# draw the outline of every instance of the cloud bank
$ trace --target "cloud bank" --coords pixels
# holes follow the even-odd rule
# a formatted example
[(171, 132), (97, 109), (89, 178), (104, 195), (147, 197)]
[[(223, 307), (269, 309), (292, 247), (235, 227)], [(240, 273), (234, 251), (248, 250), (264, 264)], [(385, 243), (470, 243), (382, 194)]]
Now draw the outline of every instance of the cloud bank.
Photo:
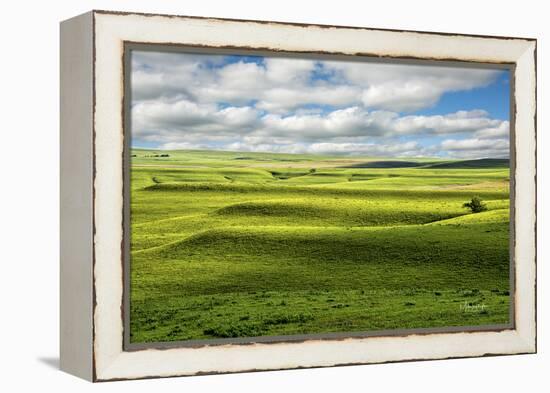
[[(209, 149), (298, 153), (386, 156), (435, 156), (469, 158), (484, 157), (506, 157), (509, 153), (509, 124), (507, 120), (491, 118), (485, 109), (460, 110), (446, 113), (437, 106), (444, 94), (488, 88), (504, 71), (484, 69), (335, 61), (323, 61), (303, 59), (200, 55), (174, 53), (132, 52), (132, 135), (135, 146), (143, 145), (167, 149)], [(422, 114), (429, 107), (432, 114)]]

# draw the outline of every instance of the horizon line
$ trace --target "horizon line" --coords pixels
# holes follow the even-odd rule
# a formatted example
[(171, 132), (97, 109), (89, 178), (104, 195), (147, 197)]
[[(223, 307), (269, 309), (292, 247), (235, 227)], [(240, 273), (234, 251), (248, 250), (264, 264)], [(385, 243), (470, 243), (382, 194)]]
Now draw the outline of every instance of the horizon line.
[(475, 158), (456, 158), (450, 157), (428, 156), (382, 156), (360, 155), (355, 155), (347, 153), (340, 154), (336, 153), (296, 153), (278, 152), (256, 151), (223, 150), (221, 149), (166, 149), (158, 148), (136, 147), (130, 147), (130, 150), (156, 151), (163, 152), (175, 151), (180, 152), (210, 152), (231, 153), (247, 155), (248, 154), (263, 154), (286, 155), (298, 155), (321, 156), (335, 157), (358, 158), (369, 158), (392, 159), (426, 159), (449, 160), (467, 160), (500, 159), (510, 160), (510, 156), (504, 157), (490, 157), (490, 156)]

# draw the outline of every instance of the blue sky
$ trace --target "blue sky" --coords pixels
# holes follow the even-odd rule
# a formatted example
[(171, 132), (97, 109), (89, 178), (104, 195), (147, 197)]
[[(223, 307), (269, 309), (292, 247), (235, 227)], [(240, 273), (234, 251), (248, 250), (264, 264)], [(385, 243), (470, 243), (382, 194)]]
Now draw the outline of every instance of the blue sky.
[(420, 115), (427, 115), (451, 113), (461, 110), (485, 109), (492, 118), (503, 120), (509, 120), (510, 114), (510, 89), (509, 80), (510, 76), (508, 71), (502, 71), (497, 77), (495, 81), (487, 86), (464, 91), (448, 92), (443, 94), (436, 106), (422, 110), (416, 112)]
[(507, 70), (423, 65), (396, 64), (356, 61), (333, 61), (310, 59), (250, 56), (231, 56), (133, 51), (132, 59), (132, 146), (165, 149), (216, 149), (220, 150), (376, 156), (383, 157), (439, 157), (462, 158), (508, 157), (509, 139), (510, 76)]

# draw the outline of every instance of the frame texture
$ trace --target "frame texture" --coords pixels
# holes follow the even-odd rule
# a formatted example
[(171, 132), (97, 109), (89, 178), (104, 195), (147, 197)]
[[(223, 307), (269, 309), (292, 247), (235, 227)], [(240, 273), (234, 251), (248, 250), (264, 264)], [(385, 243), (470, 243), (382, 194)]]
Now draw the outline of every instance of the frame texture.
[[(81, 47), (89, 41), (92, 47), (75, 67), (82, 73), (76, 87), (71, 87), (70, 78), (62, 86), (62, 93), (73, 100), (62, 101), (62, 142), (68, 143), (76, 136), (84, 149), (81, 156), (65, 156), (62, 143), (62, 170), (86, 160), (84, 167), (75, 169), (78, 175), (86, 175), (81, 184), (68, 174), (62, 181), (62, 203), (89, 195), (93, 200), (73, 214), (62, 215), (62, 224), (71, 225), (81, 219), (82, 230), (76, 243), (62, 231), (62, 287), (62, 338), (61, 359), (62, 369), (87, 379), (96, 381), (313, 367), (527, 353), (536, 353), (536, 100), (536, 40), (387, 30), (159, 15), (134, 14), (94, 11), (64, 22), (66, 33), (62, 33), (62, 60), (79, 56), (87, 47)], [(352, 337), (327, 340), (319, 338), (298, 342), (258, 343), (246, 345), (223, 344), (212, 346), (128, 350), (124, 345), (124, 280), (123, 257), (125, 252), (123, 232), (124, 180), (124, 47), (132, 43), (142, 43), (238, 50), (253, 50), (297, 53), (302, 55), (323, 54), (414, 60), (438, 60), (502, 64), (515, 67), (514, 86), (515, 117), (511, 118), (515, 132), (515, 171), (512, 175), (517, 193), (512, 192), (515, 241), (513, 247), (515, 266), (513, 277), (515, 285), (513, 328), (496, 331), (454, 332), (438, 333), (410, 332), (400, 336)], [(76, 276), (86, 284), (71, 292), (67, 282)], [(81, 123), (72, 111), (91, 112), (87, 123)], [(74, 34), (71, 25), (83, 34)], [(75, 334), (65, 337), (70, 329)]]

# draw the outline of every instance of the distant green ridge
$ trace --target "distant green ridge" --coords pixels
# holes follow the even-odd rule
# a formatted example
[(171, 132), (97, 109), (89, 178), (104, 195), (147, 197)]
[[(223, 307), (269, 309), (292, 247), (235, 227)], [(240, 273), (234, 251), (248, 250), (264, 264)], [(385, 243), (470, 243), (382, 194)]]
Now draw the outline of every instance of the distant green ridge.
[(438, 163), (432, 164), (425, 167), (431, 169), (435, 168), (439, 169), (440, 168), (455, 169), (459, 169), (492, 168), (509, 168), (510, 164), (509, 159), (484, 158), (484, 159), (469, 160), (465, 160), (452, 162)]

